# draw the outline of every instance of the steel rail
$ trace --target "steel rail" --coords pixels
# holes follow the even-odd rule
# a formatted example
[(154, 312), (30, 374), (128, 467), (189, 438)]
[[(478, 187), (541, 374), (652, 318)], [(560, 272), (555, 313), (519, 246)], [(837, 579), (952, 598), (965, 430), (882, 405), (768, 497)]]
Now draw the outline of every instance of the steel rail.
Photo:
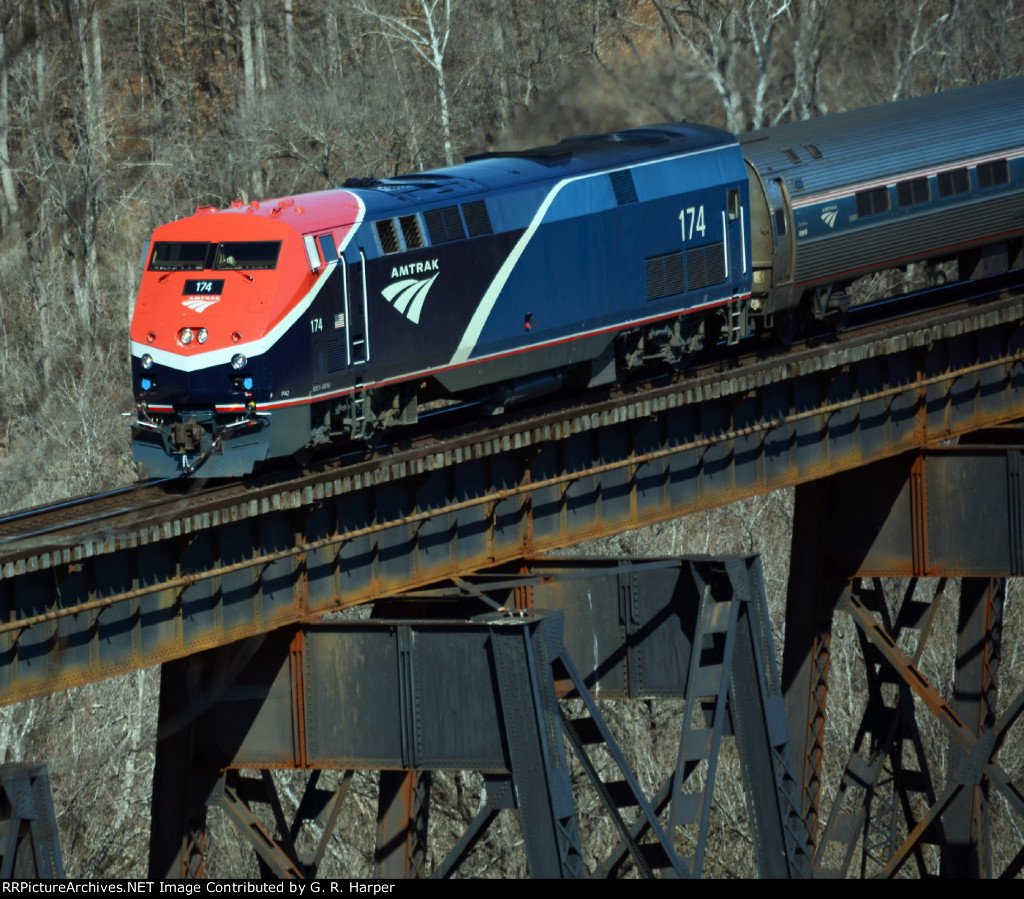
[[(435, 517), (490, 503), (495, 503), (549, 488), (576, 482), (584, 478), (626, 468), (644, 465), (676, 454), (709, 447), (724, 441), (770, 431), (785, 425), (838, 412), (865, 403), (903, 394), (910, 390), (919, 390), (998, 366), (1024, 361), (1024, 350), (1015, 353), (893, 387), (786, 416), (770, 419), (746, 428), (724, 431), (714, 435), (615, 461), (488, 493), (471, 499), (392, 519), (329, 537), (253, 557), (248, 560), (170, 579), (81, 604), (0, 625), (0, 634), (21, 630), (46, 622), (99, 609), (173, 588), (186, 588), (202, 581), (345, 543), (393, 528), (430, 520)], [(337, 610), (349, 607), (344, 603), (338, 603)]]

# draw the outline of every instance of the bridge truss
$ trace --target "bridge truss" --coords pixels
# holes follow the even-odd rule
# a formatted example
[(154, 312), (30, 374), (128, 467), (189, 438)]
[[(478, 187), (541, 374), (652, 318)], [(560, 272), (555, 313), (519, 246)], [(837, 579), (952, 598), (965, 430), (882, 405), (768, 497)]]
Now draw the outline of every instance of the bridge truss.
[[(318, 642), (344, 609), (441, 586), (479, 607), (490, 595), (472, 576), (486, 569), (510, 577), (544, 552), (787, 486), (799, 485), (781, 683), (790, 727), (783, 740), (769, 685), (745, 720), (762, 722), (772, 736), (760, 744), (791, 755), (801, 831), (787, 826), (786, 873), (897, 873), (914, 864), (921, 873), (1017, 873), (1021, 859), (993, 860), (990, 828), (996, 794), (1012, 815), (1021, 811), (1012, 768), (1000, 761), (1022, 702), (999, 705), (1003, 578), (1019, 574), (1021, 504), (1013, 445), (984, 450), (1002, 457), (1007, 477), (988, 484), (977, 506), (980, 461), (960, 461), (954, 474), (932, 475), (960, 452), (944, 446), (957, 438), (1024, 417), (1024, 302), (1009, 296), (980, 306), (702, 374), (679, 384), (547, 413), (482, 436), (453, 437), (426, 450), (397, 447), (386, 457), (221, 499), (184, 502), (153, 520), (122, 522), (101, 532), (39, 539), (0, 548), (0, 700), (7, 703), (163, 662), (162, 716), (200, 715), (173, 688), (184, 659), (206, 650), (240, 665), (255, 644)], [(176, 819), (174, 834), (154, 831), (151, 872), (198, 874), (205, 854), (201, 809), (213, 790), (257, 849), (262, 866), (282, 876), (310, 872), (313, 861), (287, 849), (301, 819), (285, 823), (261, 774), (262, 792), (238, 770), (317, 769), (309, 755), (309, 722), (289, 704), (293, 735), (306, 748), (286, 758), (215, 753), (189, 775), (207, 779)], [(698, 874), (701, 852), (684, 853), (675, 834), (695, 808), (699, 849), (704, 799), (680, 799), (679, 782), (690, 761), (713, 767), (712, 756), (694, 755), (698, 730), (715, 746), (738, 726), (740, 696), (726, 688), (734, 657), (713, 675), (702, 669), (701, 654), (676, 649), (687, 671), (671, 689), (683, 689), (684, 721), (708, 714), (709, 727), (682, 727), (672, 777), (656, 791), (632, 795), (641, 817), (622, 820), (624, 854), (641, 873)], [(415, 870), (417, 819), (427, 805), (409, 716), (396, 725), (406, 736), (403, 752), (368, 767), (382, 768), (378, 871)], [(840, 610), (853, 621), (863, 647), (863, 691), (870, 699), (838, 787), (824, 785), (834, 621)], [(952, 690), (921, 673), (933, 622), (954, 592), (941, 580), (925, 600), (902, 583), (895, 594), (881, 578), (961, 578)], [(515, 600), (523, 647), (538, 639), (548, 649), (543, 666), (491, 659), (576, 690), (596, 668), (580, 665), (578, 650), (556, 651), (553, 620)], [(558, 859), (529, 858), (537, 872), (618, 871), (621, 859), (584, 860), (561, 794), (550, 787), (532, 799), (560, 830)], [(507, 758), (478, 766), (487, 788), (478, 825), (507, 806), (516, 775)], [(927, 744), (923, 714), (938, 720), (957, 760), (948, 777)], [(548, 694), (537, 686), (530, 709), (502, 724), (521, 729), (528, 718), (559, 723)], [(751, 813), (756, 820), (769, 808), (790, 824), (785, 773)], [(556, 744), (538, 738), (533, 774), (558, 770)], [(679, 646), (730, 641), (694, 624)], [(309, 806), (340, 807), (345, 780), (327, 800), (313, 786)], [(587, 709), (585, 730), (614, 746), (597, 715)], [(561, 728), (572, 750), (588, 745), (561, 713)], [(357, 768), (348, 747), (334, 746), (331, 766)], [(269, 798), (272, 826), (252, 813), (260, 795)], [(426, 642), (412, 624), (390, 623), (393, 633)], [(306, 664), (306, 649), (288, 649), (289, 671)], [(698, 680), (715, 688), (705, 696), (684, 695)], [(154, 803), (169, 801), (167, 788), (159, 771)], [(436, 597), (406, 600), (426, 610)], [(249, 730), (227, 737), (244, 747)], [(404, 604), (399, 622), (417, 620)], [(304, 694), (289, 680), (288, 696)], [(284, 669), (266, 659), (266, 673)], [(935, 484), (949, 485), (939, 501)]]

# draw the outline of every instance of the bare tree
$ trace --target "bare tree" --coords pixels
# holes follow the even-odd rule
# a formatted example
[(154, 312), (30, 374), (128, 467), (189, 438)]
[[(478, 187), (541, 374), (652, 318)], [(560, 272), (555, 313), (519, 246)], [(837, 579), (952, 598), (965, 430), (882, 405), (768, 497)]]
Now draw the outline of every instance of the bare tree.
[[(686, 60), (712, 84), (720, 97), (725, 110), (727, 129), (738, 132), (774, 124), (788, 117), (797, 91), (795, 78), (786, 88), (783, 76), (785, 69), (780, 47), (789, 45), (795, 0), (744, 0), (740, 4), (711, 0), (687, 0), (681, 3), (670, 0), (650, 0), (670, 42)], [(809, 10), (821, 5), (815, 2), (804, 4)], [(810, 12), (810, 18), (820, 17), (821, 13)]]
[(18, 203), (13, 173), (11, 167), (10, 142), (10, 81), (8, 71), (8, 56), (7, 45), (9, 38), (9, 32), (16, 33), (18, 29), (24, 27), (21, 16), (16, 17), (14, 5), (8, 2), (0, 6), (0, 186), (4, 202), (0, 216), (0, 223), (6, 230), (12, 218), (16, 218), (18, 214)]
[(355, 0), (357, 9), (375, 23), (384, 37), (389, 41), (396, 41), (414, 50), (427, 64), (435, 75), (443, 141), (445, 162), (449, 165), (455, 162), (451, 114), (451, 97), (448, 86), (445, 65), (445, 56), (452, 30), (452, 9), (457, 0), (418, 0), (413, 6), (418, 7), (418, 14), (409, 16), (384, 12), (365, 0)]

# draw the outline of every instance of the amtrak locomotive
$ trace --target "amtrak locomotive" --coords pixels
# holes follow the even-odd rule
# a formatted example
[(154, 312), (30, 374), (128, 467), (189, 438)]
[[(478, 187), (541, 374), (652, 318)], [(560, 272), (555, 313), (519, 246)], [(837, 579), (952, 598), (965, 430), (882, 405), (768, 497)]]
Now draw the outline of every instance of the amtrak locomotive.
[(559, 389), (602, 385), (650, 365), (676, 365), (700, 348), (732, 343), (759, 329), (791, 330), (798, 317), (820, 319), (845, 313), (849, 283), (868, 272), (924, 261), (956, 260), (963, 279), (1021, 267), (1024, 232), (1024, 79), (1016, 79), (778, 127), (741, 136), (683, 122), (577, 138), (527, 151), (480, 154), (450, 168), (373, 180), (295, 197), (197, 210), (193, 216), (157, 228), (149, 244), (131, 328), (132, 374), (138, 409), (132, 427), (134, 456), (147, 476), (233, 477), (249, 473), (262, 462), (337, 440), (362, 441), (417, 419), (425, 403), (474, 398), (488, 411)]

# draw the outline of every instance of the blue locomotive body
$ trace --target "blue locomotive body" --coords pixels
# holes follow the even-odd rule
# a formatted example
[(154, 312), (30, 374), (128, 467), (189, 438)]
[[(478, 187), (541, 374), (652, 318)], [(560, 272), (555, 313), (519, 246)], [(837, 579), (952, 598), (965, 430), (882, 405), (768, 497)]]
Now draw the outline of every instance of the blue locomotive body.
[[(274, 237), (307, 248), (308, 271), (252, 272), (217, 286), (218, 313), (223, 320), (234, 304), (260, 339), (208, 350), (182, 344), (171, 323), (166, 350), (149, 348), (141, 336), (155, 333), (138, 311), (133, 325), (135, 372), (142, 406), (135, 433), (136, 458), (153, 477), (191, 472), (201, 462), (206, 476), (237, 476), (265, 458), (293, 454), (312, 442), (338, 436), (361, 440), (391, 425), (415, 421), (419, 402), (437, 397), (472, 396), (495, 408), (560, 386), (566, 378), (587, 386), (615, 379), (614, 341), (626, 331), (663, 330), (659, 345), (672, 343), (669, 326), (687, 313), (749, 298), (751, 270), (746, 235), (748, 179), (738, 144), (730, 134), (696, 125), (664, 125), (571, 141), (521, 154), (487, 154), (448, 169), (376, 181), (338, 191), (340, 204), (361, 210), (341, 240), (327, 200), (312, 214), (307, 200), (271, 201), (243, 219), (246, 244), (264, 244)], [(238, 240), (239, 213), (202, 211), (193, 217), (213, 246)], [(259, 273), (263, 289), (287, 293), (282, 321), (253, 320), (252, 282)], [(152, 262), (144, 276), (143, 293), (179, 299), (180, 287)], [(189, 219), (154, 237), (153, 248), (189, 244)], [(245, 356), (238, 376), (224, 368), (231, 354)], [(256, 220), (265, 207), (274, 218), (261, 235)], [(300, 277), (315, 279), (292, 297)], [(243, 388), (229, 395), (224, 386), (230, 381)], [(203, 317), (192, 299), (190, 320)], [(292, 234), (278, 234), (283, 224), (293, 225)]]

